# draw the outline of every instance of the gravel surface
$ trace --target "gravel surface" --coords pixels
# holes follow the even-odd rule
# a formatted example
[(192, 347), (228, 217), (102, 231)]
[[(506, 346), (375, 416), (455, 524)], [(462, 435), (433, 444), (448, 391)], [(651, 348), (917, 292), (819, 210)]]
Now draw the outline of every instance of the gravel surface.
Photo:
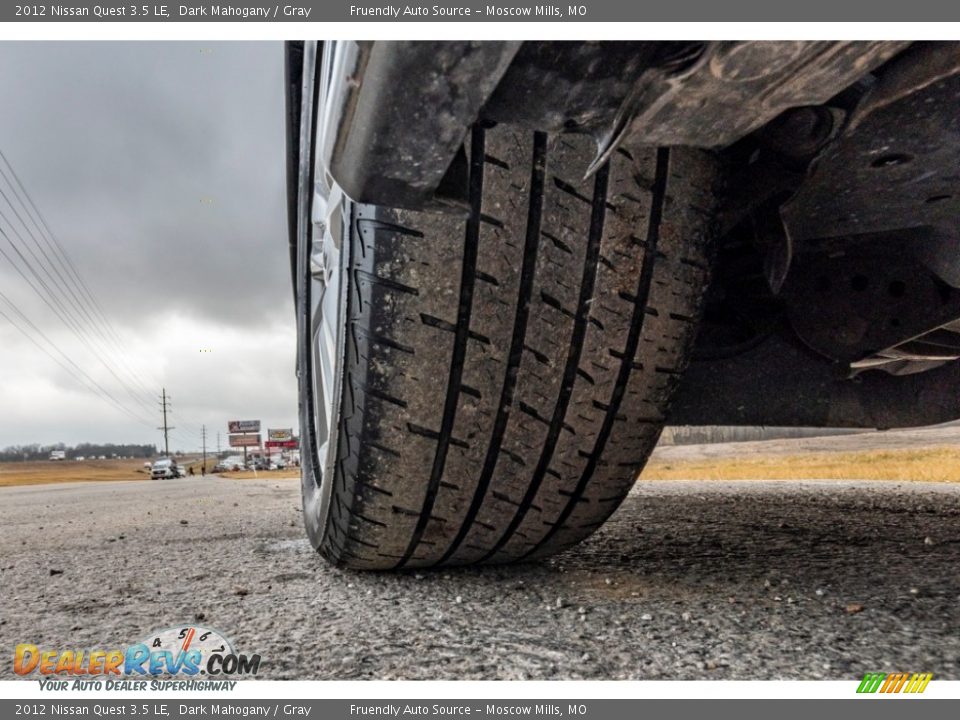
[[(262, 654), (261, 678), (588, 679), (858, 679), (867, 671), (929, 671), (938, 679), (960, 679), (960, 486), (944, 484), (801, 482), (697, 483), (693, 482), (640, 483), (610, 523), (583, 545), (543, 564), (396, 574), (360, 574), (332, 569), (310, 550), (301, 525), (298, 483), (294, 480), (238, 480), (209, 478), (151, 482), (68, 484), (0, 489), (0, 648), (9, 653), (18, 641), (70, 648), (124, 646), (159, 628), (193, 622), (224, 631), (239, 652)], [(12, 664), (3, 662), (0, 677), (12, 676)]]

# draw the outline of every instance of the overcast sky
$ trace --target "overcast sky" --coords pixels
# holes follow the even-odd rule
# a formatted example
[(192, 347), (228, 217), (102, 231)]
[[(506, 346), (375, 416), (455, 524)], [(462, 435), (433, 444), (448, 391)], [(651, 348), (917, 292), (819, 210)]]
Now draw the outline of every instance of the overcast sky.
[[(172, 397), (173, 450), (199, 448), (199, 426), (206, 423), (212, 446), (230, 419), (261, 419), (265, 427), (296, 427), (295, 330), (286, 248), (284, 196), (283, 53), (280, 43), (4, 43), (0, 43), (0, 147), (122, 339), (124, 355), (106, 354), (107, 367), (73, 335), (0, 254), (0, 289), (61, 349), (117, 400), (149, 422), (136, 421), (93, 394), (0, 316), (0, 447), (35, 442), (161, 442), (159, 398), (151, 416), (114, 377), (115, 372), (141, 397), (138, 380), (157, 397), (164, 385)], [(17, 223), (13, 208), (26, 216), (7, 183), (0, 178), (11, 205), (0, 198), (0, 249), (19, 262), (11, 241), (31, 260), (28, 250), (53, 252), (34, 225)], [(91, 345), (108, 344), (85, 322)]]

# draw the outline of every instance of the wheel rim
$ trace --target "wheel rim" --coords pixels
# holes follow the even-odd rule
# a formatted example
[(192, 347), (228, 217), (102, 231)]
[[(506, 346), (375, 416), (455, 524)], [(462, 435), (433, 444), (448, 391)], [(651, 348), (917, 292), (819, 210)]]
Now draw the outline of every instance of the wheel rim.
[[(301, 464), (305, 524), (312, 543), (317, 547), (322, 543), (332, 489), (337, 448), (341, 390), (340, 366), (342, 361), (346, 309), (343, 244), (347, 204), (346, 198), (337, 185), (329, 181), (319, 158), (313, 160), (317, 139), (323, 136), (324, 98), (328, 88), (321, 87), (317, 103), (313, 97), (316, 62), (316, 43), (308, 43), (304, 48), (303, 108), (301, 117), (300, 182), (298, 243), (299, 311), (301, 407), (302, 443)], [(318, 113), (318, 136), (313, 136), (314, 112)], [(323, 65), (327, 68), (329, 43), (325, 43)]]
[(329, 488), (328, 479), (332, 479), (336, 455), (338, 418), (340, 409), (341, 386), (340, 367), (343, 355), (343, 331), (345, 323), (345, 304), (341, 246), (344, 203), (342, 192), (335, 186), (329, 189), (319, 188), (319, 182), (314, 195), (313, 237), (310, 244), (309, 266), (310, 302), (310, 378), (313, 400), (312, 405), (316, 467), (315, 472), (315, 484), (321, 487), (324, 497), (320, 512), (325, 514)]

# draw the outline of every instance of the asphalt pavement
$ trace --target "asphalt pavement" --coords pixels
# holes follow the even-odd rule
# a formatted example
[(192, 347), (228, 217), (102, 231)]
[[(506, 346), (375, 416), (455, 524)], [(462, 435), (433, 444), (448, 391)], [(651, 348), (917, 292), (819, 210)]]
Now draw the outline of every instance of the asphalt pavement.
[[(209, 477), (162, 481), (87, 483), (0, 488), (0, 648), (10, 653), (17, 642), (64, 648), (123, 648), (157, 629), (189, 623), (220, 630), (241, 652), (262, 654), (262, 679), (858, 679), (866, 672), (932, 672), (938, 679), (960, 679), (960, 486), (946, 484), (843, 482), (641, 482), (607, 525), (584, 544), (542, 564), (365, 575), (331, 568), (310, 549), (302, 528), (297, 480), (244, 480)], [(12, 678), (12, 665), (0, 663), (0, 677)]]

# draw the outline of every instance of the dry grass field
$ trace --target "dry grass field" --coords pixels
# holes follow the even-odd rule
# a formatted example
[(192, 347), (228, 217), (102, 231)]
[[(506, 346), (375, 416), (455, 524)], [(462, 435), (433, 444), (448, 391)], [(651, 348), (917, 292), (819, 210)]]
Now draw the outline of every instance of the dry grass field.
[(928, 448), (815, 453), (793, 455), (745, 453), (741, 456), (712, 457), (706, 458), (652, 459), (641, 475), (641, 480), (806, 480), (810, 479), (960, 482), (960, 447), (932, 447)]
[(842, 480), (960, 482), (960, 426), (948, 425), (924, 428), (913, 428), (842, 435), (691, 445), (658, 445), (641, 477), (642, 480)]
[[(51, 483), (150, 480), (150, 476), (143, 459), (119, 460), (119, 459), (104, 460), (64, 461), (37, 461), (0, 463), (0, 487)], [(193, 466), (196, 473), (200, 472), (200, 461), (192, 458), (180, 461), (186, 467)], [(208, 468), (216, 461), (208, 458)]]
[(300, 479), (300, 470), (297, 466), (284, 469), (261, 471), (246, 470), (229, 472), (220, 474), (224, 477), (235, 479)]
[(149, 473), (143, 466), (144, 460), (88, 460), (84, 461), (37, 461), (0, 463), (0, 487), (16, 485), (30, 485), (57, 482), (115, 481), (125, 481), (141, 479), (149, 479)]
[[(868, 433), (853, 435), (691, 445), (660, 445), (654, 452), (640, 479), (649, 481), (664, 480), (724, 481), (730, 480), (854, 480), (960, 482), (960, 427), (940, 427)], [(143, 460), (86, 460), (88, 461), (0, 463), (0, 487), (65, 482), (149, 480)], [(246, 471), (223, 473), (224, 477), (235, 479), (294, 479), (299, 477), (299, 468), (272, 471)], [(192, 457), (179, 461), (200, 475), (200, 459)], [(208, 469), (216, 461), (208, 457)]]

